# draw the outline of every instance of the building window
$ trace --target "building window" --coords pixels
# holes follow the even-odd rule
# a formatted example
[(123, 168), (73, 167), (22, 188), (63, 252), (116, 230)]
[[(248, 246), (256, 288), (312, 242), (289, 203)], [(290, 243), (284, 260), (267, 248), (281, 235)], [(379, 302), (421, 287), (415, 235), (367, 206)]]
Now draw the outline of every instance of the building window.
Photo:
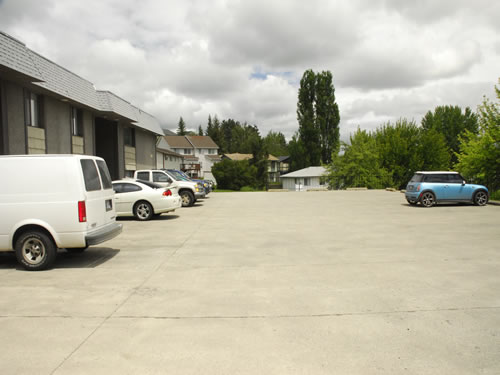
[(304, 178), (304, 186), (309, 186), (310, 184), (310, 178)]
[(126, 127), (124, 129), (124, 142), (125, 146), (135, 147), (135, 130), (134, 128)]
[(191, 154), (191, 151), (193, 150), (189, 149), (184, 149), (184, 154)]
[(208, 149), (208, 154), (216, 154), (216, 149)]
[(73, 107), (71, 107), (71, 123), (72, 135), (74, 136), (78, 136), (82, 137), (83, 135), (83, 111), (80, 109)]
[(24, 90), (24, 100), (25, 122), (26, 126), (43, 127), (43, 121), (42, 123), (43, 115), (43, 103), (42, 96), (34, 93), (28, 90)]

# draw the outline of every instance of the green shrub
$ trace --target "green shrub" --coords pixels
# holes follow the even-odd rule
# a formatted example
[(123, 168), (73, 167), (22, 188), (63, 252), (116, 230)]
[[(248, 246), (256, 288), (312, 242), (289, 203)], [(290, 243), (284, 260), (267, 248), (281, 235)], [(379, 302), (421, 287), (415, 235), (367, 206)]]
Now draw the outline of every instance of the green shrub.
[(248, 186), (257, 187), (257, 182), (256, 178), (257, 172), (257, 168), (253, 166), (247, 161), (235, 161), (227, 159), (226, 158), (212, 167), (212, 172), (218, 183), (217, 188), (220, 189), (239, 190), (244, 186)]
[(500, 201), (500, 190), (499, 190), (492, 192), (490, 196), (491, 201), (492, 200), (496, 200)]

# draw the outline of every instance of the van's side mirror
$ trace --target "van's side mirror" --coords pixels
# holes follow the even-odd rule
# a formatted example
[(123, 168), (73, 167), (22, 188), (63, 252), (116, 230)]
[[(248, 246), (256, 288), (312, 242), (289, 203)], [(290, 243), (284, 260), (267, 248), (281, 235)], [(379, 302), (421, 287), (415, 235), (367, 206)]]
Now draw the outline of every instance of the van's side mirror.
[(462, 185), (463, 187), (466, 183), (466, 181), (464, 180), (462, 180)]

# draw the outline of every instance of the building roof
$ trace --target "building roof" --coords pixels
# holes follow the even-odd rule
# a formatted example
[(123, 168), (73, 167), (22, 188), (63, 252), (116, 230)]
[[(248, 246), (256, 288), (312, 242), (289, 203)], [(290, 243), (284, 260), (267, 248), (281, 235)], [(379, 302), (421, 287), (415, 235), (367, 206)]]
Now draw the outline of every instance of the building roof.
[[(246, 160), (250, 160), (253, 158), (253, 154), (232, 153), (230, 153), (222, 155), (231, 160), (237, 161)], [(268, 156), (268, 160), (271, 161), (278, 161), (278, 158), (270, 154)]]
[(279, 162), (283, 162), (288, 160), (290, 157), (291, 156), (279, 156), (278, 158)]
[(306, 168), (296, 171), (280, 176), (280, 178), (292, 178), (311, 177), (319, 177), (323, 176), (326, 172), (326, 168), (319, 166), (313, 166), (315, 167), (310, 167)]
[(271, 154), (268, 155), (268, 160), (271, 161), (279, 161), (279, 159), (273, 155)]
[(164, 138), (168, 144), (171, 148), (194, 148), (192, 144), (187, 140), (185, 136), (179, 136), (175, 135), (177, 136), (164, 136)]
[(17, 73), (21, 76), (35, 82), (44, 80), (43, 78), (35, 65), (30, 53), (31, 51), (21, 42), (2, 32), (0, 32), (0, 69)]
[(177, 157), (184, 158), (184, 155), (180, 154), (170, 150), (157, 147), (157, 150), (163, 153), (168, 155)]
[(207, 154), (206, 156), (205, 154), (205, 158), (211, 159), (212, 161), (217, 162), (215, 161), (220, 161), (221, 159), (221, 155), (211, 155)]
[(231, 160), (237, 161), (248, 160), (252, 159), (254, 155), (250, 154), (232, 153), (227, 153), (229, 154), (224, 154), (223, 156)]
[(118, 96), (108, 91), (98, 91), (91, 82), (83, 78), (29, 49), (21, 42), (4, 33), (0, 32), (0, 69), (19, 76), (40, 87), (56, 95), (105, 114), (118, 115), (129, 120), (133, 125), (163, 136), (164, 133), (157, 119), (141, 110)]
[(210, 136), (201, 136), (197, 135), (193, 136), (189, 135), (191, 136), (186, 136), (186, 137), (192, 144), (195, 148), (214, 148), (218, 149), (219, 148), (215, 142), (214, 142)]
[(168, 129), (163, 128), (164, 134), (170, 136), (175, 136), (176, 134), (176, 133)]

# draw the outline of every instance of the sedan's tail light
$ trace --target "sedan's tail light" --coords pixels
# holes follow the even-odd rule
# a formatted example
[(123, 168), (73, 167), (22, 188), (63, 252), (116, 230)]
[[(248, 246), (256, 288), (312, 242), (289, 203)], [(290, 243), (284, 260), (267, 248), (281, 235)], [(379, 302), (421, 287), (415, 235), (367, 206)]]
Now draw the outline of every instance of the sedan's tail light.
[(165, 196), (172, 196), (172, 193), (170, 189), (166, 189), (163, 193), (162, 195)]
[(78, 201), (78, 212), (79, 222), (85, 222), (87, 221), (86, 214), (86, 202), (84, 201)]

